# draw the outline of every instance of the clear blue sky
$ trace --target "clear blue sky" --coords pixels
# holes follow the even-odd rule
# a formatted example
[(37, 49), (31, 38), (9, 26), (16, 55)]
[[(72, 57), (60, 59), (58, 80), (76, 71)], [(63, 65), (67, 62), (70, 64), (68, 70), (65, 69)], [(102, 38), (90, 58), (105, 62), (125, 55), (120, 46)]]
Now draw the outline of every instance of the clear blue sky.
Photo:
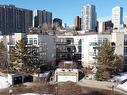
[(68, 25), (72, 25), (74, 21), (74, 17), (79, 15), (80, 17), (81, 11), (82, 6), (86, 5), (88, 3), (92, 4), (96, 6), (97, 15), (98, 19), (104, 19), (108, 17), (108, 18), (111, 17), (112, 8), (116, 6), (117, 5), (123, 7), (124, 11), (124, 16), (127, 16), (127, 0), (0, 0), (0, 4), (13, 4), (17, 7), (25, 8), (33, 10), (38, 9), (42, 10), (45, 9), (48, 11), (51, 11), (53, 13), (53, 17), (57, 17), (62, 19), (63, 21), (63, 23), (67, 23)]

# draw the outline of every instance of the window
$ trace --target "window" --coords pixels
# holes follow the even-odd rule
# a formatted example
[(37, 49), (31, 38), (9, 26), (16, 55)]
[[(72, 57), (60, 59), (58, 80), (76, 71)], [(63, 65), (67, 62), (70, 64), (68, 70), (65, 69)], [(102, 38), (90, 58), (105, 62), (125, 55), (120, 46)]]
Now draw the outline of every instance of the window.
[(115, 42), (111, 42), (111, 46), (115, 46), (116, 45)]
[(124, 55), (127, 55), (127, 47), (125, 47), (124, 50)]
[(81, 46), (78, 46), (78, 52), (81, 52), (82, 51), (81, 48), (82, 50)]
[(98, 39), (98, 44), (101, 45), (102, 45), (103, 41), (103, 39), (101, 38)]
[(37, 44), (37, 38), (34, 38), (34, 44)]
[(61, 37), (60, 42), (64, 42), (64, 38), (62, 38)]
[(127, 45), (127, 41), (125, 39), (124, 44), (125, 45)]
[(103, 41), (103, 43), (109, 40), (106, 38), (104, 38)]
[(127, 57), (124, 57), (124, 64), (126, 64), (127, 62)]
[(67, 40), (67, 44), (71, 44), (71, 40)]
[(33, 42), (33, 38), (30, 38), (29, 40), (29, 44), (31, 44), (32, 46)]
[(82, 40), (80, 39), (78, 43), (80, 46), (82, 44)]

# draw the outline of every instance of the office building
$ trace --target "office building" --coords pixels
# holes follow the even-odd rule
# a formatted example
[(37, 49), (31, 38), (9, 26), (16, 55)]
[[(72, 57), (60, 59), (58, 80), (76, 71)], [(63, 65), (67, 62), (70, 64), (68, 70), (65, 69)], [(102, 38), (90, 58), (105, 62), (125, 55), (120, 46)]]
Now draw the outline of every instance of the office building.
[(18, 8), (13, 5), (0, 5), (0, 33), (3, 35), (7, 35), (15, 33), (20, 33), (18, 32), (22, 33), (27, 32), (29, 28), (30, 27), (32, 26), (33, 12), (30, 10), (26, 9)]
[(127, 17), (126, 15), (124, 22), (124, 23), (126, 26), (127, 28)]
[(81, 24), (82, 30), (84, 30), (86, 32), (95, 31), (97, 22), (96, 19), (97, 15), (96, 17), (96, 9), (94, 5), (87, 4), (85, 7), (84, 5), (81, 11)]
[(117, 6), (113, 8), (112, 11), (112, 18), (113, 28), (116, 29), (120, 29), (120, 27), (123, 23), (123, 8), (118, 6)]
[(58, 30), (62, 29), (62, 20), (58, 18), (54, 18), (53, 21), (53, 28), (54, 30)]
[(105, 28), (105, 23), (103, 21), (99, 21), (98, 30), (99, 33), (103, 33)]
[(77, 30), (81, 30), (81, 18), (78, 16), (76, 16), (74, 22), (74, 29)]
[(113, 24), (110, 20), (108, 21), (99, 21), (98, 26), (98, 31), (99, 33), (103, 33), (110, 32), (108, 33), (112, 32)]
[(35, 10), (34, 13), (34, 27), (44, 26), (42, 25), (47, 24), (47, 26), (51, 27), (52, 23), (52, 13), (45, 10), (41, 11), (42, 10)]

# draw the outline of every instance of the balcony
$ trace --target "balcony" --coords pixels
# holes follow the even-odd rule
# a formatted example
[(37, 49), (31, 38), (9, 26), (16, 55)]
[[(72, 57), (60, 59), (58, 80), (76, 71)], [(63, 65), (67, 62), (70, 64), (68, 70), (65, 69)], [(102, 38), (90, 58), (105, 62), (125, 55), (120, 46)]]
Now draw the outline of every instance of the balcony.
[(124, 46), (127, 46), (127, 42), (124, 42)]
[(66, 45), (68, 43), (64, 42), (56, 42), (56, 45)]

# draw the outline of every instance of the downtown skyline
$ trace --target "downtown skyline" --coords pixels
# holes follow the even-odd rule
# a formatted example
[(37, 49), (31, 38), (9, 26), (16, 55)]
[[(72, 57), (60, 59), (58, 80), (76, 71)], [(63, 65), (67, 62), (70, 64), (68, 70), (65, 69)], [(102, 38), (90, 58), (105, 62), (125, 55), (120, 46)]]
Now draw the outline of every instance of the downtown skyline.
[(115, 0), (116, 1), (112, 0), (108, 0), (104, 1), (100, 0), (96, 1), (92, 0), (74, 0), (76, 1), (68, 0), (70, 1), (64, 0), (60, 0), (62, 1), (56, 0), (52, 1), (48, 0), (42, 0), (44, 1), (39, 0), (35, 1), (36, 0), (12, 0), (14, 1), (8, 0), (1, 0), (0, 3), (1, 4), (12, 4), (16, 6), (16, 7), (25, 8), (33, 10), (33, 11), (37, 9), (40, 10), (44, 10), (44, 9), (53, 13), (53, 18), (56, 18), (57, 17), (62, 19), (63, 20), (63, 24), (66, 23), (68, 24), (66, 25), (72, 25), (74, 24), (74, 20), (75, 16), (81, 16), (81, 10), (83, 6), (89, 3), (90, 4), (92, 4), (96, 6), (97, 18), (97, 19), (102, 20), (106, 19), (110, 19), (112, 15), (112, 8), (116, 6), (120, 6), (123, 7), (123, 19), (124, 21), (124, 17), (127, 16), (127, 10), (126, 3), (125, 3), (127, 0), (121, 0), (123, 1)]

